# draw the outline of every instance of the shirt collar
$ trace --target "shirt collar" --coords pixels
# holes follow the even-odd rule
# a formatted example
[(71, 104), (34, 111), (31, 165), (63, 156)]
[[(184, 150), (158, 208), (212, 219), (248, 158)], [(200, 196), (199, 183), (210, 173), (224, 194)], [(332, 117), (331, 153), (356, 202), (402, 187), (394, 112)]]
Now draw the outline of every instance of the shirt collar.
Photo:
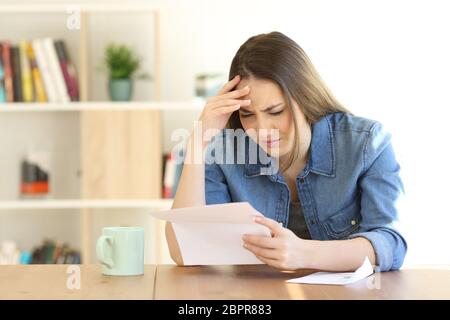
[(310, 148), (310, 169), (312, 172), (330, 177), (335, 177), (335, 148), (334, 137), (330, 121), (330, 116), (325, 116), (315, 123), (312, 128), (312, 136)]
[[(309, 158), (305, 167), (305, 168), (301, 174), (302, 177), (307, 175), (310, 171), (322, 175), (329, 177), (335, 177), (335, 147), (334, 138), (329, 116), (325, 116), (315, 123), (313, 124)], [(245, 177), (252, 177), (262, 175), (275, 175), (278, 173), (271, 169), (276, 160), (270, 157), (269, 161), (265, 161), (266, 165), (259, 162), (255, 164), (249, 164), (246, 156), (245, 173)]]

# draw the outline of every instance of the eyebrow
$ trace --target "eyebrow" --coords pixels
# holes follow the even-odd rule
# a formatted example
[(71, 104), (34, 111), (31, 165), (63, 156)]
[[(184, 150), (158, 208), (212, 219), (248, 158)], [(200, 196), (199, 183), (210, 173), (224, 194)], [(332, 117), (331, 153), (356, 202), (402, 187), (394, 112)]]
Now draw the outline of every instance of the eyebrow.
[[(284, 104), (282, 101), (281, 103), (280, 103), (273, 105), (269, 106), (263, 110), (262, 111), (262, 112), (266, 112), (271, 110), (275, 108)], [(243, 107), (242, 107), (239, 109), (245, 112), (249, 112), (247, 113), (251, 112), (247, 109)]]

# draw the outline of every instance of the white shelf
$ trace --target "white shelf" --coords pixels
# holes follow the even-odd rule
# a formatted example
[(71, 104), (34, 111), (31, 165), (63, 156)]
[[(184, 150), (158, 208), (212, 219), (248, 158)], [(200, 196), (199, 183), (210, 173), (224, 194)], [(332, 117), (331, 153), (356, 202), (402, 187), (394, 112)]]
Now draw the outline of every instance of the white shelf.
[(27, 200), (5, 201), (0, 201), (0, 210), (11, 210), (34, 209), (83, 209), (87, 208), (96, 209), (110, 209), (119, 208), (142, 209), (162, 209), (160, 210), (170, 209), (172, 204), (172, 199), (139, 200), (47, 200)]
[(114, 12), (132, 12), (137, 13), (145, 11), (148, 12), (156, 12), (160, 8), (150, 4), (140, 3), (125, 3), (117, 2), (91, 3), (94, 1), (88, 2), (78, 2), (76, 1), (72, 3), (63, 3), (54, 2), (42, 3), (28, 2), (4, 4), (0, 4), (0, 13), (62, 13), (67, 14), (71, 9), (76, 8), (82, 12), (105, 12), (109, 13)]
[(204, 106), (205, 101), (198, 99), (199, 100), (185, 101), (181, 101), (145, 102), (105, 102), (101, 101), (97, 102), (83, 102), (61, 103), (0, 103), (0, 112), (44, 112), (49, 111), (53, 112), (58, 111), (85, 111), (94, 110), (98, 111), (102, 110), (107, 111), (144, 110), (196, 110), (201, 111)]

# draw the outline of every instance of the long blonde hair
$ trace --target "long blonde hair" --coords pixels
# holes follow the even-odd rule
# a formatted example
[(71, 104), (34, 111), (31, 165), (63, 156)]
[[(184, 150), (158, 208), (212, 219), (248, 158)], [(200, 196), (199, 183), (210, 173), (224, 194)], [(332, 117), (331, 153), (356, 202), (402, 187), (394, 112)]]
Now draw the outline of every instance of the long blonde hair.
[[(337, 101), (316, 70), (308, 56), (296, 42), (280, 32), (273, 32), (266, 34), (262, 34), (251, 37), (239, 48), (232, 61), (229, 74), (230, 80), (239, 75), (243, 78), (255, 77), (254, 78), (270, 80), (279, 85), (292, 112), (294, 121), (295, 129), (294, 147), (287, 163), (281, 170), (289, 168), (298, 157), (300, 141), (299, 128), (299, 121), (291, 103), (291, 99), (297, 102), (307, 121), (311, 126), (324, 116), (333, 113), (340, 112), (351, 113)], [(231, 116), (227, 124), (227, 128), (236, 129), (243, 128), (237, 110)]]

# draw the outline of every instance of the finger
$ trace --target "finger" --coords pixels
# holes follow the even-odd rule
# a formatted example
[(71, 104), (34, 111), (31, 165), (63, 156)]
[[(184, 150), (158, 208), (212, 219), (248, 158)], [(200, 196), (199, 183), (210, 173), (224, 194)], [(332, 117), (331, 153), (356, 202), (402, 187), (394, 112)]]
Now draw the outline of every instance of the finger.
[(240, 76), (238, 75), (236, 75), (236, 76), (224, 85), (220, 90), (218, 94), (219, 95), (221, 95), (228, 92), (232, 89), (238, 84), (240, 80)]
[(259, 224), (263, 225), (267, 227), (271, 230), (272, 235), (274, 236), (278, 234), (282, 231), (283, 228), (281, 224), (276, 221), (269, 218), (261, 217), (258, 216), (254, 218), (254, 221)]
[(240, 89), (234, 90), (230, 92), (224, 94), (219, 97), (226, 98), (238, 98), (246, 95), (249, 94), (250, 90), (250, 88), (247, 84), (246, 86)]
[(239, 104), (237, 105), (227, 106), (214, 109), (213, 113), (214, 112), (216, 114), (226, 114), (234, 112), (234, 111), (239, 110), (240, 106)]
[(245, 242), (243, 245), (246, 249), (250, 251), (257, 256), (258, 256), (262, 257), (266, 259), (272, 259), (277, 260), (279, 257), (279, 251), (274, 249), (269, 249), (256, 246)]
[(278, 239), (265, 236), (247, 235), (243, 235), (243, 240), (244, 242), (252, 245), (269, 249), (274, 249), (278, 248)]
[(209, 99), (209, 102), (214, 102), (219, 100), (228, 99), (233, 99), (242, 97), (246, 95), (250, 92), (250, 90), (249, 86), (245, 86), (245, 87), (220, 95), (215, 96)]
[(251, 101), (252, 100), (246, 99), (227, 99), (223, 100), (217, 101), (211, 104), (210, 107), (211, 109), (215, 109), (226, 106), (236, 105), (238, 104), (242, 106), (246, 106), (250, 105)]
[(261, 256), (255, 255), (257, 259), (258, 259), (264, 263), (270, 266), (278, 269), (282, 269), (279, 260), (275, 259), (266, 258)]

